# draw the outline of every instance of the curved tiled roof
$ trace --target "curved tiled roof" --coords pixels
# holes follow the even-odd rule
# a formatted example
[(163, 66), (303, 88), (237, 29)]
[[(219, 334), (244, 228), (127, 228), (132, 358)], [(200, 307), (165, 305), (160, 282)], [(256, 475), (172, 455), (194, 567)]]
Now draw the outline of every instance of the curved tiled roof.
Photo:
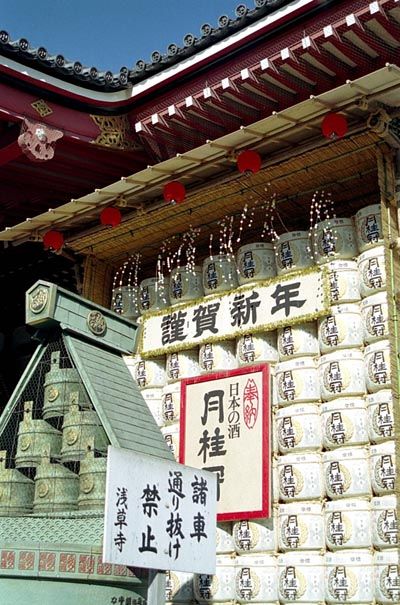
[(189, 57), (240, 30), (284, 5), (290, 4), (293, 0), (254, 0), (255, 7), (251, 9), (244, 4), (240, 4), (236, 7), (234, 19), (224, 15), (218, 18), (218, 25), (214, 27), (207, 23), (201, 26), (199, 36), (189, 33), (184, 36), (182, 47), (171, 42), (165, 53), (154, 51), (151, 56), (151, 61), (138, 60), (133, 68), (121, 67), (120, 72), (100, 71), (95, 67), (86, 67), (79, 61), (70, 61), (60, 54), (50, 54), (45, 47), (32, 48), (26, 38), (11, 40), (7, 31), (0, 31), (0, 54), (43, 72), (91, 89), (107, 91), (115, 91), (122, 90)]

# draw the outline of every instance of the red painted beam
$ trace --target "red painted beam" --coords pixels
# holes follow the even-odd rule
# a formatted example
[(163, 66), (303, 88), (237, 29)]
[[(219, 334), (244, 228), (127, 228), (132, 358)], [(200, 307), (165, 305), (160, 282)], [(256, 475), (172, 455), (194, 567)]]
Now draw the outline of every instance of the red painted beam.
[(14, 142), (4, 147), (0, 148), (0, 165), (4, 165), (20, 157), (23, 153), (17, 141)]

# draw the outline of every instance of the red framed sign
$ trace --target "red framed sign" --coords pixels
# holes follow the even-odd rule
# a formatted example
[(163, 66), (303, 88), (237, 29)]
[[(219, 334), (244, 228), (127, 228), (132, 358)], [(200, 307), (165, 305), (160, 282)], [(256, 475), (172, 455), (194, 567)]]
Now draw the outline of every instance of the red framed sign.
[(214, 472), (217, 476), (217, 521), (269, 517), (271, 513), (271, 451), (270, 440), (271, 418), (270, 372), (267, 363), (234, 370), (222, 372), (181, 380), (181, 412), (179, 461), (186, 465)]

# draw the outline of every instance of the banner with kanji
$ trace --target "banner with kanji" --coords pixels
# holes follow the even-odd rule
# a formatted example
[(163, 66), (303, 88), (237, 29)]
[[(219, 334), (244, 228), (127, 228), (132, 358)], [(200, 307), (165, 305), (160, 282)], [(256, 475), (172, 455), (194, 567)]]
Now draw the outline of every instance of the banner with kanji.
[(215, 342), (249, 333), (274, 330), (278, 327), (313, 320), (329, 312), (329, 289), (326, 273), (321, 269), (313, 269), (271, 279), (267, 282), (239, 288), (226, 294), (205, 297), (199, 302), (177, 306), (143, 316), (143, 327), (138, 352), (144, 358), (195, 347), (207, 342)]
[(265, 364), (223, 372), (183, 380), (181, 386), (180, 462), (215, 474), (217, 478), (217, 520), (260, 518), (270, 517), (271, 512), (271, 492), (270, 488), (271, 466), (270, 428), (271, 424), (270, 379), (269, 367)]

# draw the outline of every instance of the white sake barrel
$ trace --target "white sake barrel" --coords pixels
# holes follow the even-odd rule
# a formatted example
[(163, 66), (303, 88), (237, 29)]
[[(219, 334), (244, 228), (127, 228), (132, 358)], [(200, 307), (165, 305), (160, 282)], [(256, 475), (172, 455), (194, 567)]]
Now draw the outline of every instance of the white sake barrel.
[(373, 547), (379, 550), (394, 547), (399, 544), (400, 536), (397, 514), (397, 500), (395, 495), (384, 495), (386, 496), (373, 497), (371, 501), (372, 511), (372, 531)]
[(276, 275), (275, 253), (273, 244), (266, 242), (256, 242), (241, 246), (237, 251), (236, 260), (238, 271), (239, 271), (238, 278), (240, 285), (268, 279)]
[(270, 332), (264, 332), (253, 334), (246, 334), (237, 339), (236, 350), (236, 355), (239, 366), (244, 366), (249, 364), (265, 362), (270, 363), (274, 363), (278, 361), (278, 354), (276, 342), (276, 331), (272, 331)]
[(396, 466), (395, 445), (395, 441), (390, 441), (371, 446), (370, 454), (371, 466), (371, 479), (373, 491), (375, 495), (383, 495), (394, 492), (398, 480), (396, 476)]
[(317, 336), (317, 326), (315, 322), (309, 322), (307, 323), (288, 326), (278, 329), (277, 334), (277, 341), (280, 361), (285, 361), (292, 358), (307, 356), (314, 356), (319, 355), (319, 348)]
[(179, 421), (180, 415), (181, 387), (180, 381), (164, 386), (162, 390), (160, 409), (162, 421), (165, 425)]
[(364, 332), (364, 340), (366, 344), (370, 344), (376, 341), (388, 338), (389, 333), (388, 314), (388, 306), (386, 292), (381, 292), (367, 297), (360, 304), (361, 312), (363, 320)]
[(119, 286), (113, 289), (112, 296), (111, 309), (122, 316), (127, 319), (136, 320), (139, 316), (141, 312), (139, 306), (139, 286), (126, 285), (124, 286)]
[(161, 280), (155, 277), (148, 278), (141, 281), (139, 286), (140, 306), (141, 313), (163, 309), (169, 306), (170, 302), (169, 297), (169, 278), (164, 278)]
[(277, 512), (274, 507), (272, 517), (267, 519), (256, 519), (235, 521), (233, 525), (233, 536), (236, 552), (240, 554), (266, 552), (275, 552), (277, 548), (277, 539), (276, 530)]
[(337, 259), (346, 260), (350, 260), (357, 256), (358, 252), (352, 218), (334, 218), (322, 221), (316, 224), (313, 234), (312, 241), (312, 251), (316, 264), (323, 264)]
[(304, 551), (305, 552), (293, 552), (282, 554), (278, 556), (278, 583), (279, 599), (280, 603), (319, 603), (324, 601), (324, 557), (316, 553)]
[(333, 551), (348, 548), (372, 548), (371, 517), (371, 505), (369, 501), (365, 499), (342, 498), (338, 500), (325, 502), (325, 525), (326, 543), (328, 548)]
[(221, 254), (205, 258), (202, 267), (202, 282), (205, 295), (207, 295), (233, 289), (238, 286), (238, 273), (234, 257)]
[(324, 449), (333, 449), (342, 446), (369, 444), (368, 426), (368, 419), (365, 400), (362, 398), (339, 398), (321, 405), (322, 441)]
[(375, 553), (375, 595), (376, 601), (380, 604), (398, 604), (400, 601), (400, 559), (398, 549), (393, 549)]
[(329, 603), (355, 603), (359, 604), (363, 603), (371, 605), (374, 601), (373, 555), (367, 549), (362, 550), (356, 550), (340, 551), (332, 553), (326, 553), (325, 560), (326, 567), (325, 572), (325, 601)]
[(382, 244), (384, 240), (383, 235), (381, 217), (381, 208), (379, 203), (362, 208), (355, 215), (354, 220), (358, 247), (360, 252), (363, 252), (368, 249)]
[(392, 392), (386, 388), (373, 394), (367, 395), (366, 400), (369, 422), (369, 438), (372, 443), (377, 443), (394, 438), (394, 420), (393, 409)]
[(358, 304), (345, 304), (341, 305), (332, 306), (330, 314), (318, 321), (318, 337), (321, 354), (325, 354), (340, 349), (359, 348), (363, 346), (363, 321)]
[(276, 438), (280, 453), (285, 454), (293, 451), (306, 450), (320, 450), (322, 438), (319, 408), (317, 405), (304, 403), (287, 406), (277, 410), (275, 423), (276, 433)]
[(204, 292), (202, 282), (202, 268), (199, 266), (195, 266), (191, 268), (185, 267), (175, 267), (171, 272), (169, 280), (169, 296), (171, 305), (180, 304), (178, 303), (198, 299), (204, 296)]
[(321, 356), (319, 362), (319, 376), (322, 401), (329, 401), (341, 396), (346, 397), (351, 397), (364, 396), (366, 389), (365, 378), (364, 357), (362, 352), (355, 349), (340, 350)]
[(190, 602), (193, 598), (193, 575), (194, 574), (176, 571), (165, 571), (165, 597), (166, 601), (177, 602)]
[(363, 298), (373, 294), (379, 291), (385, 290), (386, 286), (386, 278), (385, 257), (384, 246), (378, 246), (362, 253), (358, 258), (358, 267), (360, 282), (360, 293)]
[(145, 401), (152, 415), (158, 426), (162, 426), (164, 424), (164, 420), (162, 416), (161, 406), (163, 389), (161, 386), (157, 388), (149, 388), (141, 390), (141, 394)]
[(218, 522), (216, 530), (216, 551), (217, 555), (228, 554), (235, 552), (235, 545), (233, 537), (232, 522)]
[(179, 441), (180, 443), (179, 436), (179, 423), (175, 423), (167, 426), (161, 427), (161, 432), (167, 445), (171, 451), (177, 461), (178, 461), (179, 457)]
[(281, 502), (289, 502), (295, 500), (307, 500), (318, 499), (324, 496), (325, 492), (322, 474), (321, 454), (313, 454), (291, 454), (278, 457), (279, 487), (279, 493)]
[(279, 502), (280, 496), (279, 476), (278, 465), (277, 459), (274, 458), (272, 461), (272, 491), (273, 503), (275, 504)]
[(324, 522), (321, 503), (296, 503), (280, 505), (278, 515), (278, 542), (280, 551), (307, 550), (320, 550), (325, 548)]
[(283, 362), (276, 365), (275, 371), (277, 391), (277, 399), (279, 405), (285, 405), (293, 403), (311, 402), (319, 400), (320, 394), (318, 380), (318, 374), (315, 362), (312, 357), (305, 357)]
[(369, 393), (374, 393), (382, 389), (387, 389), (391, 387), (390, 347), (389, 341), (383, 340), (374, 343), (366, 347), (364, 352), (365, 358), (366, 380), (367, 389)]
[(124, 356), (124, 360), (132, 376), (140, 388), (148, 388), (161, 387), (166, 383), (165, 364), (164, 357), (160, 358), (155, 358), (147, 360), (142, 359), (138, 356), (132, 357)]
[(213, 343), (206, 343), (200, 346), (198, 355), (200, 371), (203, 374), (214, 371), (235, 369), (238, 366), (236, 358), (236, 350), (235, 341), (224, 341)]
[(324, 475), (325, 479), (326, 492), (329, 498), (333, 499), (371, 496), (371, 490), (368, 453), (367, 448), (357, 447), (351, 448), (340, 448), (323, 454)]
[(277, 561), (275, 557), (267, 554), (246, 554), (236, 558), (235, 575), (235, 598), (237, 603), (246, 603), (249, 601), (257, 603), (272, 603), (277, 601), (278, 597), (277, 582)]
[(194, 596), (196, 601), (209, 603), (212, 602), (219, 602), (233, 601), (235, 598), (235, 559), (227, 556), (220, 556), (216, 558), (216, 575), (200, 574), (195, 574), (193, 582)]
[(361, 297), (360, 290), (360, 279), (357, 267), (357, 263), (354, 261), (349, 261), (339, 260), (328, 263), (330, 291), (330, 299), (332, 304), (336, 304), (353, 303), (359, 301)]
[(181, 351), (168, 354), (166, 358), (166, 374), (168, 383), (198, 375), (200, 374), (200, 370), (198, 362), (198, 349), (191, 349), (189, 350)]
[(307, 231), (298, 231), (296, 232), (288, 232), (281, 234), (275, 244), (275, 256), (277, 271), (278, 275), (307, 268), (313, 265), (313, 261), (309, 251), (309, 235)]

